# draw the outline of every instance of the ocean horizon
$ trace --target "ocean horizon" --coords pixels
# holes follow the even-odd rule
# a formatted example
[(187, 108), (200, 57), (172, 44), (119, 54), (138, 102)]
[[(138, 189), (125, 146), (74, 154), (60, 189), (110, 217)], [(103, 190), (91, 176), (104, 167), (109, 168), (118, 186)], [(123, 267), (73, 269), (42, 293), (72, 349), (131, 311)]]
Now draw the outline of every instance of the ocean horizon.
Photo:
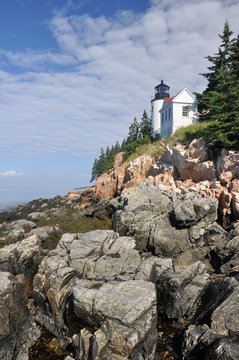
[(56, 196), (63, 196), (67, 195), (67, 193), (74, 190), (76, 188), (70, 188), (67, 190), (57, 191), (36, 191), (31, 193), (19, 192), (9, 193), (0, 191), (0, 211), (5, 211), (9, 210), (13, 207), (19, 205), (23, 205), (28, 203), (33, 200), (41, 198), (46, 199), (51, 199), (55, 197)]

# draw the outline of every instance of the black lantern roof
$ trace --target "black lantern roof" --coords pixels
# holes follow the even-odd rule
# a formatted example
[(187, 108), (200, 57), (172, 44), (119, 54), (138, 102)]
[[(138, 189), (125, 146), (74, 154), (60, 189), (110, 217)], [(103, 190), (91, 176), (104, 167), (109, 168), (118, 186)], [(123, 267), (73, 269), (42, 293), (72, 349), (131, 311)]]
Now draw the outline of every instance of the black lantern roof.
[(166, 97), (170, 97), (169, 92), (170, 87), (168, 85), (164, 84), (163, 80), (161, 80), (161, 83), (155, 87), (155, 99), (164, 99)]

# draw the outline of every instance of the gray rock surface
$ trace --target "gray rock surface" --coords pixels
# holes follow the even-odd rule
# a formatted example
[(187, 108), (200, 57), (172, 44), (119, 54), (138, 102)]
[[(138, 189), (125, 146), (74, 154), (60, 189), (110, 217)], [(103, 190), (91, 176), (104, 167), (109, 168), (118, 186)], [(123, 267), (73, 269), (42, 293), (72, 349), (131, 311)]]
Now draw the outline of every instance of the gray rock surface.
[(28, 236), (36, 235), (40, 240), (45, 241), (51, 236), (60, 232), (60, 230), (59, 226), (53, 226), (45, 225), (47, 226), (38, 227), (34, 229), (33, 229), (29, 232)]
[(7, 272), (0, 272), (0, 360), (10, 360), (14, 359), (19, 360), (28, 360), (28, 350), (30, 346), (34, 344), (39, 335), (39, 331), (34, 325), (27, 308), (27, 300), (24, 291), (23, 284), (17, 280), (14, 276)]
[(34, 222), (22, 219), (23, 220), (18, 220), (6, 223), (4, 223), (0, 225), (0, 229), (2, 234), (2, 236), (7, 237), (13, 240), (22, 240), (28, 232), (32, 229), (36, 227), (36, 225)]
[(239, 271), (239, 236), (237, 235), (227, 242), (226, 243), (222, 242), (213, 250), (214, 261), (217, 261), (218, 265), (218, 266), (223, 273), (228, 274), (229, 274), (234, 271)]
[(239, 315), (238, 317), (239, 311), (239, 285), (234, 290), (213, 312), (211, 318), (212, 322), (211, 325), (212, 329), (216, 331), (220, 335), (224, 336), (225, 335), (230, 335), (230, 333), (237, 332), (239, 331)]
[(46, 218), (47, 217), (47, 213), (45, 212), (33, 212), (28, 215), (28, 219), (32, 220), (33, 221), (38, 221), (42, 218)]
[(195, 305), (199, 297), (201, 291), (205, 285), (209, 278), (209, 274), (206, 272), (205, 267), (202, 263), (198, 262), (186, 267), (179, 266), (170, 271), (168, 270), (162, 273), (157, 282), (157, 288), (158, 310), (163, 316), (166, 316), (171, 319), (176, 319), (180, 320), (186, 316), (191, 315), (194, 310)]
[(120, 209), (116, 211), (114, 222), (114, 229), (122, 235), (133, 236), (137, 242), (137, 248), (141, 250), (146, 249), (152, 249), (158, 256), (173, 257), (178, 256), (182, 253), (204, 244), (196, 240), (202, 240), (205, 232), (205, 228), (214, 223), (217, 218), (217, 213), (218, 203), (217, 199), (211, 199), (203, 198), (199, 195), (194, 193), (190, 193), (184, 196), (171, 192), (165, 192), (160, 190), (150, 182), (146, 181), (137, 188), (123, 191), (119, 199)]
[(0, 250), (0, 271), (8, 271), (14, 275), (23, 274), (27, 277), (29, 281), (32, 281), (44, 256), (46, 253), (41, 247), (41, 241), (34, 235), (23, 240), (11, 245), (6, 246)]
[[(157, 340), (157, 336), (156, 325), (157, 321), (156, 300), (156, 295), (155, 284), (141, 280), (131, 280), (123, 282), (113, 282), (103, 283), (81, 279), (76, 281), (73, 287), (73, 297), (75, 313), (78, 319), (92, 328), (98, 327), (105, 334), (105, 351), (109, 351), (116, 354), (118, 353), (126, 357), (133, 356), (136, 346), (138, 353), (144, 353), (145, 358), (150, 358), (151, 352), (155, 351)], [(151, 345), (150, 352), (143, 349), (148, 336), (151, 336)]]
[(218, 333), (211, 329), (206, 325), (199, 326), (191, 325), (186, 332), (185, 337), (183, 353), (183, 359), (186, 360), (226, 360), (239, 360), (239, 339), (238, 334), (234, 334), (230, 337), (228, 336), (220, 337)]
[(157, 326), (156, 295), (155, 282), (162, 272), (168, 269), (172, 269), (172, 260), (141, 254), (135, 249), (136, 241), (129, 237), (121, 237), (113, 231), (105, 230), (97, 230), (88, 233), (80, 234), (64, 234), (56, 249), (50, 252), (43, 260), (37, 274), (34, 279), (34, 296), (37, 307), (37, 319), (57, 334), (66, 331), (66, 325), (64, 321), (64, 315), (67, 301), (71, 298), (73, 302), (77, 320), (82, 326), (86, 325), (91, 328), (93, 332), (97, 332), (97, 342), (99, 346), (106, 347), (109, 353), (130, 355), (140, 353), (148, 360), (155, 350), (157, 339), (156, 324)]

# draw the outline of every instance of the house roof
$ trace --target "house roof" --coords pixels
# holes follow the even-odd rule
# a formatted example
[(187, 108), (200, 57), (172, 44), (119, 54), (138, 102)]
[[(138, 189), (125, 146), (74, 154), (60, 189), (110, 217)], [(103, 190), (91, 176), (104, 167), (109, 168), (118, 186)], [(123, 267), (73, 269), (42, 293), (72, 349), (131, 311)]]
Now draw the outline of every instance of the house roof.
[(186, 88), (184, 88), (177, 93), (177, 94), (172, 97), (165, 97), (165, 99), (167, 103), (168, 104), (180, 94), (185, 90), (188, 92), (191, 97), (195, 99), (195, 96)]
[(167, 103), (171, 102), (171, 101), (173, 98), (174, 97), (170, 98), (172, 97), (165, 97), (165, 99)]

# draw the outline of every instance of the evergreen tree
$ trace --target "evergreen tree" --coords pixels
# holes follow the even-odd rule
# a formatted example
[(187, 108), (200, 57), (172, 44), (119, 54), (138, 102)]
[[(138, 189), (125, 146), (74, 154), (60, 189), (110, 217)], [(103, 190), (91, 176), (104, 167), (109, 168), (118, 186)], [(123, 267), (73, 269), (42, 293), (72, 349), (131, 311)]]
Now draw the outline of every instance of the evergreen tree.
[(204, 109), (207, 109), (201, 117), (201, 120), (210, 120), (215, 121), (205, 128), (205, 135), (208, 141), (208, 146), (217, 151), (224, 147), (229, 149), (233, 148), (235, 149), (239, 147), (239, 81), (238, 77), (239, 73), (239, 38), (231, 39), (232, 32), (229, 27), (227, 21), (224, 26), (224, 30), (222, 35), (219, 35), (222, 41), (217, 54), (207, 57), (212, 64), (209, 68), (210, 72), (202, 75), (208, 79), (208, 84), (206, 90), (198, 97)]
[(140, 135), (141, 137), (145, 137), (146, 135), (150, 136), (151, 132), (151, 121), (147, 114), (146, 110), (144, 110), (141, 120), (140, 124), (139, 125), (140, 131)]
[(98, 160), (95, 158), (92, 169), (91, 174), (91, 178), (90, 182), (94, 181), (99, 176), (98, 171)]
[(121, 147), (120, 151), (124, 151), (126, 146), (126, 139), (123, 139), (122, 144), (121, 142)]
[(121, 147), (118, 141), (116, 141), (115, 150), (115, 155), (119, 153), (121, 151)]
[(200, 102), (201, 109), (206, 110), (202, 116), (201, 115), (201, 120), (220, 120), (225, 121), (228, 116), (230, 111), (229, 106), (227, 102), (230, 96), (230, 87), (229, 83), (230, 71), (231, 45), (231, 41), (230, 37), (233, 34), (229, 27), (229, 24), (226, 22), (224, 26), (224, 30), (222, 35), (219, 35), (222, 41), (217, 53), (213, 56), (209, 56), (205, 57), (213, 64), (208, 67), (209, 71), (208, 73), (200, 74), (208, 80), (207, 88), (202, 95), (196, 94)]
[(109, 146), (107, 146), (105, 154), (105, 163), (109, 162), (111, 160), (112, 156), (112, 149), (109, 148)]
[(99, 175), (103, 173), (104, 173), (105, 169), (106, 161), (106, 156), (103, 148), (101, 148), (101, 152), (98, 160), (98, 167), (97, 165)]
[(137, 141), (137, 140), (139, 136), (139, 125), (136, 117), (135, 117), (132, 124), (130, 125), (129, 130), (128, 136), (127, 139), (127, 143), (131, 143), (132, 142)]

